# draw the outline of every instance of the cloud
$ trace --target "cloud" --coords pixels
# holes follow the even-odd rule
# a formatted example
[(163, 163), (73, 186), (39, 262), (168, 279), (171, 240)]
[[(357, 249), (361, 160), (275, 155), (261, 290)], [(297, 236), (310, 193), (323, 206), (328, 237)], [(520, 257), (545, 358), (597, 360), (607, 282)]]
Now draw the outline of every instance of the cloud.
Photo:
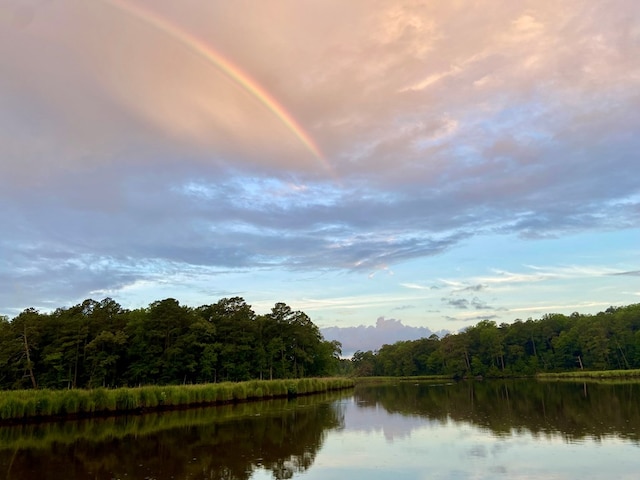
[(610, 303), (604, 302), (590, 302), (587, 301), (576, 304), (567, 303), (563, 304), (549, 304), (549, 303), (538, 305), (530, 305), (522, 307), (509, 309), (510, 312), (520, 312), (541, 311), (550, 313), (553, 312), (570, 309), (574, 311), (583, 311), (588, 308), (610, 306)]
[(467, 287), (462, 288), (460, 291), (463, 292), (470, 291), (477, 292), (482, 290), (486, 287), (485, 286), (481, 284), (476, 284), (478, 285), (471, 285)]
[[(339, 340), (342, 344), (342, 353), (345, 357), (349, 357), (358, 350), (362, 351), (377, 350), (384, 344), (392, 344), (404, 340), (414, 340), (422, 338), (427, 338), (434, 333), (428, 327), (416, 327), (404, 325), (401, 320), (379, 317), (376, 321), (375, 327), (362, 325), (355, 327), (332, 327), (322, 328), (321, 332), (326, 340)], [(436, 332), (441, 335), (444, 332)]]
[(451, 322), (461, 322), (459, 321), (468, 322), (477, 322), (489, 320), (493, 320), (498, 318), (498, 316), (494, 314), (487, 315), (483, 315), (461, 316), (455, 316), (457, 317), (449, 316), (444, 316), (445, 319)]
[[(0, 71), (0, 221), (7, 226), (0, 247), (2, 290), (0, 308), (15, 309), (41, 298), (59, 302), (95, 291), (118, 291), (128, 285), (160, 281), (168, 264), (185, 271), (183, 280), (197, 282), (202, 272), (259, 269), (372, 273), (397, 265), (450, 253), (475, 236), (511, 235), (532, 241), (584, 233), (633, 229), (640, 225), (640, 182), (634, 172), (640, 141), (635, 130), (640, 121), (637, 10), (635, 0), (621, 0), (615, 8), (582, 0), (570, 6), (539, 0), (503, 4), (404, 1), (338, 2), (298, 5), (277, 1), (265, 5), (241, 1), (232, 4), (195, 1), (181, 9), (166, 0), (149, 3), (149, 11), (181, 33), (172, 35), (103, 2), (53, 2), (9, 0), (0, 9)], [(503, 269), (460, 283), (459, 288), (477, 292), (575, 275), (551, 269), (511, 272)], [(183, 34), (217, 52), (260, 87), (258, 95), (179, 40)], [(320, 148), (324, 157), (315, 158), (277, 112), (264, 106), (267, 94)], [(413, 291), (442, 287), (408, 278), (401, 283)], [(486, 308), (469, 300), (466, 309)]]
[(486, 310), (497, 310), (496, 308), (489, 305), (484, 301), (476, 297), (470, 299), (462, 298), (452, 298), (442, 298), (442, 301), (447, 305), (456, 309), (460, 309), (467, 310), (465, 309)]
[(432, 288), (433, 287), (429, 287), (414, 283), (402, 283), (401, 286), (408, 289), (419, 290), (428, 290)]
[(485, 302), (481, 300), (477, 297), (475, 297), (470, 301), (470, 305), (477, 310), (495, 310), (495, 308), (490, 306)]
[(633, 271), (629, 271), (612, 273), (611, 275), (622, 276), (640, 276), (640, 270), (635, 270)]
[[(483, 286), (482, 290), (490, 290), (494, 291), (501, 288), (508, 288), (520, 284), (530, 284), (553, 281), (566, 280), (573, 280), (587, 278), (594, 278), (618, 274), (615, 269), (607, 266), (587, 265), (566, 265), (546, 266), (524, 265), (523, 271), (515, 272), (497, 269), (493, 269), (493, 275), (474, 278), (470, 280)], [(461, 289), (457, 291), (465, 291)]]
[(414, 305), (403, 305), (393, 308), (394, 311), (399, 311), (415, 309), (417, 307)]
[(443, 298), (442, 300), (448, 305), (455, 308), (460, 309), (468, 309), (469, 307), (470, 302), (466, 299), (458, 298)]

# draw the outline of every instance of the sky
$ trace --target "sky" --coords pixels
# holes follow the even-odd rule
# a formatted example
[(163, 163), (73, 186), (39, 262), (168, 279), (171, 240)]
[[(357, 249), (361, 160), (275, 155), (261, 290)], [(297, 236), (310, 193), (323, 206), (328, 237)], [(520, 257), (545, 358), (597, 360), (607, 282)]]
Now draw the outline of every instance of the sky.
[(0, 0), (0, 314), (11, 318), (28, 306), (46, 311), (108, 296), (130, 309), (170, 297), (192, 307), (216, 302), (223, 297), (241, 296), (261, 315), (279, 301), (304, 312), (322, 329), (363, 327), (457, 332), (482, 320), (508, 323), (553, 313), (592, 313), (640, 301), (640, 2), (633, 0), (501, 1), (301, 0), (237, 1), (193, 0)]

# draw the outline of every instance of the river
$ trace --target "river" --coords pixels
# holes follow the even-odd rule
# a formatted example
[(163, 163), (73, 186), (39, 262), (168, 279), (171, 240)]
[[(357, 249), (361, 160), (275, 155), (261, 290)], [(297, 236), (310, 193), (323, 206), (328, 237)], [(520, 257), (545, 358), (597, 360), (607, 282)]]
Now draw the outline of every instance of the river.
[(406, 382), (360, 387), (340, 393), (207, 408), (102, 419), (0, 427), (0, 478), (21, 480), (66, 479), (239, 479), (436, 479), (637, 479), (640, 472), (640, 382), (611, 383), (517, 380), (449, 383)]

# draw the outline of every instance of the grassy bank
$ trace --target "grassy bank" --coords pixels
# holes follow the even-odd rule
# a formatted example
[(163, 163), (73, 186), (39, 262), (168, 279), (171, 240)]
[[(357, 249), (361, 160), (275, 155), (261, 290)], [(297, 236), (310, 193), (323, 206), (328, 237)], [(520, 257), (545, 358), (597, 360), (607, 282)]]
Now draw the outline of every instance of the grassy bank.
[(107, 389), (101, 388), (89, 390), (76, 389), (72, 390), (25, 390), (0, 392), (0, 421), (18, 421), (44, 419), (55, 417), (79, 417), (116, 414), (146, 410), (164, 410), (192, 406), (221, 404), (282, 397), (289, 397), (341, 389), (354, 386), (353, 380), (344, 378), (309, 378), (297, 379), (246, 382), (172, 386), (149, 386), (130, 388)]
[(582, 371), (584, 370), (570, 372), (548, 373), (538, 373), (535, 378), (544, 379), (613, 379), (636, 378), (640, 378), (640, 369), (630, 369), (628, 370), (614, 370), (592, 371)]
[[(111, 416), (104, 418), (93, 417), (77, 421), (53, 422), (6, 425), (0, 429), (0, 450), (33, 449), (50, 449), (55, 444), (59, 446), (83, 442), (98, 444), (130, 437), (134, 438), (152, 435), (177, 428), (198, 427), (210, 426), (214, 424), (221, 425), (241, 418), (260, 417), (264, 419), (278, 417), (285, 406), (290, 407), (290, 400), (283, 398), (274, 398), (253, 402), (229, 403), (212, 408), (197, 407), (166, 412), (148, 412), (143, 415), (121, 416)], [(347, 391), (334, 390), (307, 396), (300, 396), (293, 400), (296, 405), (312, 405), (318, 402), (338, 400), (349, 394)]]

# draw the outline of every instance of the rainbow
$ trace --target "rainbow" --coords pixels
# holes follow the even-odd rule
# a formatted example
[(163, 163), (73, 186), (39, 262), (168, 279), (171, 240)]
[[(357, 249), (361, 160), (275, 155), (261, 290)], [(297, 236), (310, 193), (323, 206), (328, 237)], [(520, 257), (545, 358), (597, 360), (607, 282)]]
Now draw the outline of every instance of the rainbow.
[(273, 96), (248, 75), (218, 52), (198, 38), (182, 29), (151, 11), (123, 0), (102, 0), (103, 2), (140, 21), (168, 35), (176, 41), (217, 68), (248, 92), (279, 119), (282, 123), (330, 173), (332, 169), (313, 140), (298, 123)]

